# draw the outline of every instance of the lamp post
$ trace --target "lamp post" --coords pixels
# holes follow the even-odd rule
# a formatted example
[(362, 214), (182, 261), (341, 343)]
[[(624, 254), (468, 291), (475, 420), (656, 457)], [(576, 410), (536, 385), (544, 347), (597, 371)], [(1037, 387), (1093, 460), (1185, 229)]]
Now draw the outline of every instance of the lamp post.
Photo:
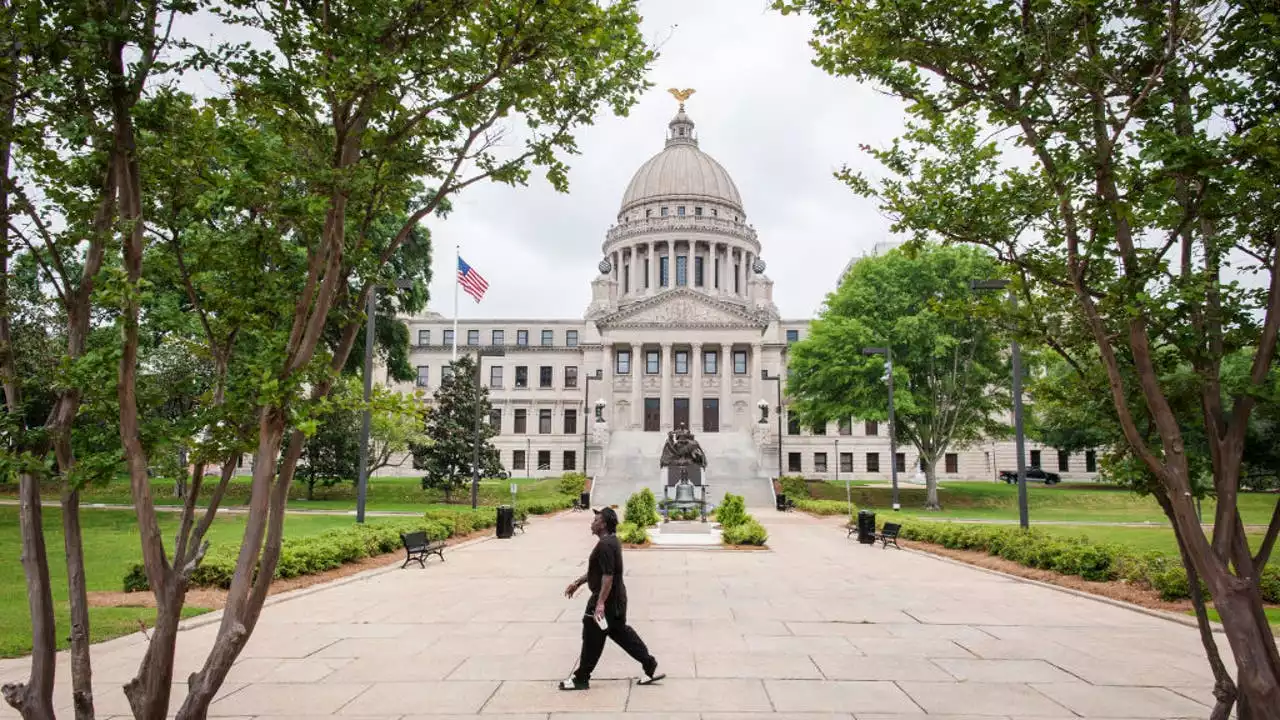
[(862, 349), (862, 355), (883, 355), (886, 359), (886, 377), (888, 396), (888, 429), (890, 444), (890, 460), (892, 495), (892, 504), (894, 512), (900, 510), (899, 491), (897, 472), (896, 451), (896, 429), (894, 399), (893, 369), (892, 352), (890, 347), (871, 347)]
[[(1025, 438), (1023, 422), (1022, 373), (1020, 347), (1015, 336), (1011, 341), (1011, 357), (1013, 402), (1019, 513), (1020, 526), (1024, 529), (1029, 529), (1029, 516), (1026, 483), (1025, 448)], [(971, 280), (970, 289), (979, 292), (1005, 290), (1011, 283), (1007, 280), (1001, 279)], [(1017, 295), (1010, 289), (1009, 299), (1011, 309), (1015, 314), (1017, 310)]]
[[(841, 462), (841, 457), (839, 449), (839, 439), (835, 438), (835, 479), (838, 484)], [(847, 474), (845, 478), (848, 513), (852, 518), (852, 507), (850, 478)]]
[(782, 379), (780, 374), (770, 375), (767, 370), (761, 369), (761, 378), (765, 381), (775, 381), (777, 389), (777, 405), (775, 411), (777, 417), (778, 437), (778, 449), (777, 453), (778, 471), (778, 477), (780, 481), (783, 474), (783, 449), (782, 445), (783, 439), (782, 412)]
[[(604, 377), (602, 369), (597, 369), (593, 374), (586, 376), (585, 383), (583, 408), (585, 416), (590, 412), (589, 398), (591, 382), (594, 380), (600, 380)], [(582, 461), (583, 475), (587, 475), (588, 432), (590, 424), (586, 416), (583, 420), (583, 440)], [(597, 417), (597, 423), (603, 420), (599, 417)]]
[[(356, 523), (364, 523), (367, 497), (369, 441), (371, 430), (371, 410), (372, 374), (374, 344), (374, 331), (377, 293), (381, 286), (375, 285), (370, 289), (367, 300), (364, 365), (362, 369), (364, 409), (362, 415), (361, 436), (358, 463)], [(394, 282), (397, 288), (403, 289), (413, 287), (413, 281), (401, 279)]]
[(475, 406), (473, 449), (473, 460), (471, 498), (471, 506), (473, 510), (478, 508), (478, 490), (480, 478), (481, 414), (481, 402), (482, 358), (487, 357), (500, 357), (505, 356), (505, 349), (499, 346), (482, 349), (477, 347), (475, 358), (476, 369), (475, 374), (475, 394), (474, 398)]

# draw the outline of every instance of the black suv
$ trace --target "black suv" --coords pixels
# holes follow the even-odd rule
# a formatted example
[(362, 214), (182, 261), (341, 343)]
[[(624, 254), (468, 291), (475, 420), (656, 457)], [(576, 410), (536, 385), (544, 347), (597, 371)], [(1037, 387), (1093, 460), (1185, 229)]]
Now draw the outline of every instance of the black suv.
[[(1061, 482), (1061, 478), (1058, 474), (1045, 471), (1038, 467), (1026, 468), (1026, 478), (1028, 482), (1042, 482), (1049, 486)], [(1017, 471), (1006, 470), (1000, 472), (1000, 479), (1009, 484), (1013, 484), (1017, 482)]]

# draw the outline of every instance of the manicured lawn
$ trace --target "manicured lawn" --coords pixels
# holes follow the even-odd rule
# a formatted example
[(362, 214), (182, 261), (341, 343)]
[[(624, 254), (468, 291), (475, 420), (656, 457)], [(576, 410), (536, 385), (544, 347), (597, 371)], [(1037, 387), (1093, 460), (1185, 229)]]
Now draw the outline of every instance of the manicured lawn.
[[(1049, 534), (1067, 537), (1085, 537), (1095, 544), (1114, 544), (1126, 546), (1140, 552), (1155, 551), (1163, 553), (1177, 558), (1178, 552), (1173, 530), (1167, 526), (1146, 528), (1142, 527), (1089, 526), (1075, 525), (1037, 525), (1032, 524), (1035, 529)], [(1256, 549), (1263, 536), (1262, 532), (1248, 533), (1250, 544)]]
[[(1274, 632), (1280, 632), (1280, 608), (1265, 608), (1264, 612)], [(1210, 620), (1221, 622), (1220, 614), (1213, 608), (1208, 608), (1207, 610)], [(1194, 614), (1192, 611), (1187, 614)]]
[[(1115, 486), (1091, 483), (1065, 483), (1050, 487), (1028, 483), (1028, 506), (1031, 520), (1090, 522), (1140, 522), (1167, 523), (1166, 519), (1154, 500)], [(926, 519), (993, 519), (1016, 520), (1018, 515), (1016, 486), (1003, 483), (942, 481), (939, 497), (944, 510), (935, 513), (924, 511), (925, 491), (921, 486), (900, 484), (901, 513)], [(1266, 524), (1280, 495), (1272, 493), (1245, 493), (1240, 496), (1240, 512), (1246, 524)], [(852, 489), (853, 499), (859, 508), (892, 511), (891, 489), (887, 487), (871, 487), (855, 484)], [(810, 494), (815, 498), (845, 500), (846, 491), (844, 483), (809, 483)], [(1206, 499), (1201, 506), (1206, 523), (1211, 521), (1216, 504), (1212, 499)]]
[[(85, 544), (86, 580), (90, 591), (118, 591), (122, 589), (122, 578), (131, 565), (141, 559), (140, 542), (133, 511), (85, 509), (81, 514)], [(0, 612), (0, 658), (24, 655), (30, 651), (30, 622), (24, 574), (20, 561), (20, 538), (17, 506), (0, 506)], [(55, 508), (44, 508), (45, 534), (50, 561), (59, 647), (66, 647), (68, 629), (67, 578), (61, 528), (61, 513)], [(95, 642), (136, 631), (140, 620), (151, 625), (155, 611), (142, 608), (92, 608), (90, 612), (91, 633)], [(286, 536), (312, 535), (328, 529), (352, 525), (353, 519), (342, 516), (310, 516), (288, 515), (285, 520)], [(211, 543), (238, 545), (242, 536), (246, 516), (222, 514), (210, 529), (208, 537)], [(168, 544), (177, 530), (177, 515), (161, 515), (161, 527)], [(197, 615), (208, 610), (201, 608), (186, 608), (185, 616)]]

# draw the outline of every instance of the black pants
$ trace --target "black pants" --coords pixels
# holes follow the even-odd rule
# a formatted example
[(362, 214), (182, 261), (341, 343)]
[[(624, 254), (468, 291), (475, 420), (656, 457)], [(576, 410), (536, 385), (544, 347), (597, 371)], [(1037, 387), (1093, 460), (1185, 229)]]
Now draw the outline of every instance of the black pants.
[(574, 679), (579, 682), (587, 682), (595, 668), (603, 651), (606, 638), (610, 638), (631, 657), (640, 663), (645, 673), (650, 673), (656, 668), (657, 662), (649, 652), (645, 644), (633, 628), (626, 624), (625, 607), (619, 611), (606, 612), (608, 631), (602, 631), (593, 616), (583, 617), (582, 647), (577, 669), (574, 673)]

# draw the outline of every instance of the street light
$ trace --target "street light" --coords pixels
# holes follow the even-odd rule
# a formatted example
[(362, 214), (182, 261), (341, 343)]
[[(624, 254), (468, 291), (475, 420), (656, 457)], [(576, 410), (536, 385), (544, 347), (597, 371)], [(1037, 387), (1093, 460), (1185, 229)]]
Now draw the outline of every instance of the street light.
[[(839, 483), (839, 477), (841, 461), (841, 457), (839, 449), (839, 439), (835, 438), (835, 481)], [(852, 517), (852, 505), (850, 479), (849, 475), (846, 475), (846, 491), (848, 511), (849, 516)]]
[(897, 476), (896, 427), (895, 419), (892, 351), (890, 347), (871, 347), (862, 349), (862, 354), (867, 356), (882, 355), (886, 357), (886, 378), (888, 394), (888, 430), (890, 442), (890, 459), (892, 494), (892, 506), (894, 511), (900, 510), (898, 478)]
[(476, 348), (475, 394), (474, 399), (475, 407), (473, 451), (473, 472), (471, 492), (471, 505), (473, 510), (478, 508), (478, 490), (480, 479), (481, 416), (481, 399), (482, 361), (483, 357), (500, 357), (505, 356), (505, 349), (500, 346), (488, 348)]
[(782, 380), (780, 374), (770, 375), (767, 370), (761, 368), (761, 378), (765, 381), (776, 381), (777, 393), (777, 404), (775, 412), (777, 417), (778, 437), (778, 449), (777, 453), (778, 471), (778, 477), (780, 481), (783, 474), (783, 450), (782, 446), (783, 438), (782, 413)]
[[(592, 374), (587, 376), (585, 380), (584, 399), (584, 416), (590, 412), (589, 405), (590, 388), (592, 380), (602, 380), (603, 376), (603, 369), (598, 369)], [(588, 466), (587, 458), (588, 448), (588, 437), (589, 423), (587, 417), (583, 417), (583, 440), (582, 463), (583, 473), (586, 477)], [(602, 422), (601, 412), (597, 412), (596, 422)], [(603, 411), (602, 399), (598, 404), (600, 411)]]
[[(1011, 342), (1012, 388), (1013, 392), (1017, 479), (1020, 526), (1024, 529), (1029, 529), (1029, 517), (1026, 485), (1025, 440), (1023, 423), (1022, 378), (1020, 347), (1015, 335)], [(969, 287), (976, 292), (1004, 290), (1010, 285), (1010, 281), (1002, 279), (972, 280)], [(1009, 300), (1012, 311), (1017, 312), (1017, 295), (1010, 289)]]
[[(362, 415), (362, 422), (357, 487), (357, 500), (356, 523), (363, 523), (365, 518), (368, 478), (368, 452), (371, 429), (371, 412), (372, 372), (374, 345), (374, 331), (376, 308), (376, 296), (380, 286), (374, 285), (368, 293), (366, 313), (365, 356), (362, 370), (364, 409)], [(414, 283), (409, 280), (401, 279), (394, 282), (397, 288), (405, 289), (413, 287)]]

